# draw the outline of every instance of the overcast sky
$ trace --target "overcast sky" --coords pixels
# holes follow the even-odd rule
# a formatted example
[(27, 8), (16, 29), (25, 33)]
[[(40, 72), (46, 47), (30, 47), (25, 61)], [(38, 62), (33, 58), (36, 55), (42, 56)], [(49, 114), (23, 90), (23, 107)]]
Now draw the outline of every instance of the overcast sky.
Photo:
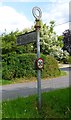
[[(38, 0), (38, 3), (37, 0), (6, 0), (6, 3), (5, 0), (0, 0), (1, 1), (0, 4), (0, 34), (4, 32), (6, 28), (7, 32), (15, 31), (18, 27), (19, 30), (23, 30), (24, 28), (28, 28), (32, 26), (33, 25), (35, 20), (32, 14), (32, 8), (36, 6), (40, 7), (42, 11), (42, 21), (48, 25), (51, 20), (54, 20), (56, 25), (55, 28), (56, 33), (59, 35), (61, 35), (63, 31), (69, 28), (69, 1), (71, 0), (47, 0), (41, 1), (43, 0)], [(64, 23), (66, 24), (61, 24)]]

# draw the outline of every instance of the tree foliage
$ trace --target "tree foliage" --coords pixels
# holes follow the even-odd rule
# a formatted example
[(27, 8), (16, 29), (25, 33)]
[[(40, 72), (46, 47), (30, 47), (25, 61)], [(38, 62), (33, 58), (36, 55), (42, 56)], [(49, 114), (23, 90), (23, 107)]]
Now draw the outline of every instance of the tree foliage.
[(16, 41), (17, 37), (19, 34), (23, 34), (28, 32), (32, 30), (26, 29), (25, 29), (21, 32), (17, 31), (9, 33), (10, 34), (4, 34), (0, 37), (2, 37), (2, 52), (3, 56), (5, 54), (9, 55), (7, 54), (14, 53), (19, 54), (23, 53), (27, 53), (32, 51), (32, 47), (30, 46), (33, 44), (29, 44), (24, 46), (23, 45), (21, 46), (17, 46)]
[(63, 50), (67, 50), (71, 56), (71, 30), (68, 29), (64, 31), (63, 34), (63, 44), (64, 42)]
[[(63, 44), (63, 40), (62, 42), (63, 36), (57, 36), (54, 30), (55, 22), (53, 21), (50, 22), (49, 26), (48, 26), (41, 21), (40, 24), (41, 24), (40, 35), (41, 53), (46, 54), (51, 55), (57, 59), (57, 60), (61, 60), (65, 59), (63, 60), (67, 59), (68, 54), (67, 52), (62, 50)], [(24, 46), (22, 45), (23, 46), (18, 46), (16, 45), (16, 41), (17, 35), (23, 34), (34, 30), (34, 27), (30, 28), (32, 29), (27, 29), (27, 28), (22, 31), (21, 32), (17, 30), (17, 31), (9, 33), (10, 34), (3, 33), (5, 34), (2, 34), (0, 38), (2, 39), (2, 55), (4, 59), (4, 55), (5, 57), (5, 59), (12, 54), (16, 54), (31, 53), (36, 53), (37, 51), (36, 43), (31, 43)]]
[(48, 27), (45, 23), (44, 25), (41, 21), (41, 28), (40, 32), (41, 40), (41, 51), (42, 53), (51, 55), (57, 59), (58, 60), (60, 60), (58, 61), (65, 59), (63, 60), (67, 59), (67, 58), (69, 54), (65, 51), (62, 50), (63, 44), (63, 40), (62, 42), (63, 36), (60, 36), (56, 35), (55, 31), (54, 30), (55, 22), (53, 21), (51, 21), (49, 26)]

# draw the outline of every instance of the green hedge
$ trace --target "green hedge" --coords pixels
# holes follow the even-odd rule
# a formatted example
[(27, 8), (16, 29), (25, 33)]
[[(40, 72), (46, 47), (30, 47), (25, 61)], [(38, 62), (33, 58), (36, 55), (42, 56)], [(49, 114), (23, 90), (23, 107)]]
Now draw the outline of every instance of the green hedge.
[(71, 64), (71, 57), (70, 55), (67, 61), (68, 64)]
[[(29, 77), (27, 78), (32, 77), (36, 77), (37, 75), (37, 70), (35, 69), (35, 65), (36, 55), (32, 53), (28, 54), (22, 54), (16, 55), (18, 54), (12, 54), (6, 57), (7, 56), (3, 56), (3, 60), (2, 64), (3, 68), (2, 77), (4, 79), (10, 80), (16, 78), (25, 77)], [(54, 76), (56, 76), (60, 75), (60, 68), (59, 70), (57, 62), (53, 57), (49, 56), (46, 56), (42, 54), (41, 56), (44, 60), (44, 68), (41, 72), (41, 74), (42, 78)]]

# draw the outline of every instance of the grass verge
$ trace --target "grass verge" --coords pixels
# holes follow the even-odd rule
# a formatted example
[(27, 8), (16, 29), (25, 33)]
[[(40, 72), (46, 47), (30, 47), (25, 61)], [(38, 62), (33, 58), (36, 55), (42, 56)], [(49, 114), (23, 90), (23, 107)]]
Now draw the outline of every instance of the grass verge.
[(0, 79), (0, 85), (4, 85), (11, 84), (14, 82), (9, 80), (4, 80)]
[[(50, 120), (47, 118), (64, 118), (62, 119), (60, 120), (67, 120), (65, 119), (66, 117), (67, 119), (68, 120), (71, 120), (70, 117), (71, 119), (71, 105), (69, 101), (70, 100), (70, 96), (69, 94), (71, 91), (71, 87), (69, 88), (67, 88), (56, 90), (49, 92), (42, 93), (42, 108), (39, 112), (38, 109), (37, 100), (38, 102), (37, 97), (36, 95), (27, 97), (25, 98), (20, 98), (13, 100), (9, 101), (8, 99), (8, 101), (4, 101), (2, 104), (2, 117), (5, 118), (25, 118), (27, 119), (32, 118), (36, 119), (37, 118), (43, 118), (47, 120), (47, 119)], [(55, 119), (53, 120), (57, 120), (59, 119)]]
[[(37, 80), (36, 77), (33, 77), (29, 78), (25, 77), (23, 78), (18, 78), (11, 80), (1, 80), (0, 78), (0, 85), (6, 85), (11, 84), (22, 83), (26, 82), (35, 81)], [(61, 72), (60, 76), (56, 76), (58, 77), (67, 75), (67, 72), (61, 71)], [(55, 78), (53, 77), (48, 78), (44, 78), (44, 80), (50, 79), (50, 78)]]

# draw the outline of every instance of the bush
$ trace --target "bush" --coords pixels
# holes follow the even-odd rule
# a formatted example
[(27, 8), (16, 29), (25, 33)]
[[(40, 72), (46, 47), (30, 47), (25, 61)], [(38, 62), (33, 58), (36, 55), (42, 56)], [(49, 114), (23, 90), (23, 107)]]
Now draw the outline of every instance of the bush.
[[(43, 56), (42, 57), (44, 60), (44, 70), (42, 70), (42, 77), (50, 77), (59, 76), (61, 71), (60, 70), (58, 66), (58, 62), (55, 60), (56, 59), (51, 56)], [(45, 57), (45, 59), (43, 58)]]
[(69, 56), (68, 60), (67, 58), (67, 63), (70, 64), (71, 64), (71, 56)]
[[(37, 75), (37, 70), (35, 69), (35, 65), (36, 55), (32, 53), (28, 54), (18, 54), (20, 55), (15, 54), (9, 55), (7, 59), (6, 58), (5, 60), (3, 56), (3, 68), (2, 78), (5, 79), (10, 80), (15, 78), (28, 77), (26, 78), (32, 77), (36, 77)], [(42, 78), (47, 77), (57, 76), (60, 75), (60, 68), (59, 70), (57, 62), (53, 57), (49, 56), (46, 56), (42, 54), (41, 57), (43, 58), (44, 62), (44, 68), (41, 72), (41, 74)]]

